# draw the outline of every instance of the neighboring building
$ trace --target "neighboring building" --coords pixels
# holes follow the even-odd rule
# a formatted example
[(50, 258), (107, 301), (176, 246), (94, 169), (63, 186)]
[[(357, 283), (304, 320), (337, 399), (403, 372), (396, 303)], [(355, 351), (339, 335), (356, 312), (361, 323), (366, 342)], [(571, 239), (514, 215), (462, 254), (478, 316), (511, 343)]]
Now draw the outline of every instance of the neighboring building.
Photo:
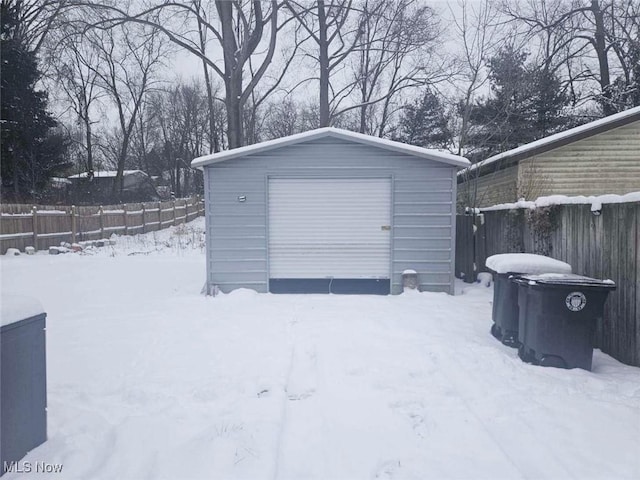
[(111, 194), (117, 171), (95, 171), (92, 177), (86, 172), (66, 177), (72, 182), (70, 193), (72, 201), (79, 203), (88, 203), (135, 202), (156, 201), (160, 198), (152, 180), (146, 173), (140, 170), (125, 170), (123, 173), (123, 186), (122, 195), (117, 199), (113, 199)]
[(204, 169), (207, 248), (207, 290), (227, 292), (237, 288), (250, 288), (259, 292), (362, 293), (396, 294), (402, 292), (402, 273), (409, 268), (417, 272), (420, 290), (454, 293), (456, 172), (470, 164), (465, 158), (333, 128), (322, 128), (316, 130), (197, 158), (191, 164)]
[(560, 194), (565, 195), (585, 195), (624, 194), (640, 190), (640, 107), (636, 107), (539, 140), (499, 154), (477, 163), (458, 173), (458, 202), (460, 206), (482, 207), (524, 199), (533, 200), (540, 196)]
[(66, 178), (60, 177), (51, 177), (45, 189), (40, 194), (39, 202), (43, 204), (61, 205), (66, 203), (69, 199), (72, 182)]

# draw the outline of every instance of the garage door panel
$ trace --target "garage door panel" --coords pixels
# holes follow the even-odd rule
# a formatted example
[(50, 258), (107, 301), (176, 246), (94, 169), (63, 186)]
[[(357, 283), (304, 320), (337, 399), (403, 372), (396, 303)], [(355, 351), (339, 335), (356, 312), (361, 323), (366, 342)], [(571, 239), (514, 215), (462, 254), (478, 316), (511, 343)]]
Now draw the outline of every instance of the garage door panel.
[(390, 179), (297, 179), (271, 179), (269, 183), (269, 250), (271, 278), (389, 278), (390, 260), (390, 236), (391, 184)]

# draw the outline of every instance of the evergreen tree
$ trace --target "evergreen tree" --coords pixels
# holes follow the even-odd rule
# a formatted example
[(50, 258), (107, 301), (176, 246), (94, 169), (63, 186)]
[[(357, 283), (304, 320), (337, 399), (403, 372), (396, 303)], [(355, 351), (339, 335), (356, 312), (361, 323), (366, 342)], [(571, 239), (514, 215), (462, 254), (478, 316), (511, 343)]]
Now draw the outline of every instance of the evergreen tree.
[(70, 167), (64, 156), (68, 143), (66, 137), (54, 130), (57, 124), (53, 117), (47, 112), (47, 96), (45, 92), (36, 90), (36, 84), (40, 76), (35, 55), (27, 49), (18, 20), (21, 3), (1, 0), (1, 91), (1, 158), (2, 197), (13, 201), (36, 200), (50, 178)]
[(473, 160), (479, 160), (536, 140), (573, 126), (569, 119), (563, 113), (569, 103), (569, 99), (562, 89), (559, 79), (551, 72), (535, 65), (526, 63), (528, 53), (516, 51), (513, 47), (509, 46), (502, 49), (487, 62), (490, 73), (491, 95), (477, 102), (471, 110), (469, 131), (467, 143), (470, 150), (466, 154)]
[(450, 146), (452, 141), (452, 136), (447, 117), (444, 107), (439, 97), (427, 88), (423, 96), (412, 103), (405, 104), (400, 115), (398, 129), (394, 139), (408, 144), (428, 148), (440, 148), (444, 149)]

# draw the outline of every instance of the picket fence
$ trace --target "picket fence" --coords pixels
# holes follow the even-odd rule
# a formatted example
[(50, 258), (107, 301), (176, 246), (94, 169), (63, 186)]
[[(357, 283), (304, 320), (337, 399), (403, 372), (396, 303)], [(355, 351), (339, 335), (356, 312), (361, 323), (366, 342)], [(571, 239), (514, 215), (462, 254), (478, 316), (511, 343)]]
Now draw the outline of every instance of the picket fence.
[(190, 221), (204, 214), (204, 201), (199, 197), (160, 202), (152, 202), (102, 206), (65, 206), (22, 205), (2, 204), (0, 216), (0, 253), (4, 254), (10, 248), (16, 248), (23, 251), (28, 245), (40, 250), (59, 245), (63, 242), (73, 243), (82, 241), (103, 239), (113, 234), (129, 235), (154, 231)]

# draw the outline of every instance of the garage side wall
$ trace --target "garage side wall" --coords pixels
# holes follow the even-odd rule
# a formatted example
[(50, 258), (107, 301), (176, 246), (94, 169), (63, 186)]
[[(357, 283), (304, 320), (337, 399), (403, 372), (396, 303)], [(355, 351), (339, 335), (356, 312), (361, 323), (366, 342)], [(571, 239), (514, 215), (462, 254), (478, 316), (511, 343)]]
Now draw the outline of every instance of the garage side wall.
[(452, 293), (455, 218), (453, 214), (455, 189), (455, 167), (378, 148), (333, 138), (327, 138), (284, 147), (206, 166), (207, 280), (210, 286), (217, 285), (223, 293), (238, 288), (250, 288), (260, 292), (268, 292), (269, 265), (268, 256), (268, 179), (280, 177), (324, 178), (392, 178), (391, 293), (396, 294), (402, 291), (402, 272), (406, 269), (414, 269), (419, 273), (420, 290)]

